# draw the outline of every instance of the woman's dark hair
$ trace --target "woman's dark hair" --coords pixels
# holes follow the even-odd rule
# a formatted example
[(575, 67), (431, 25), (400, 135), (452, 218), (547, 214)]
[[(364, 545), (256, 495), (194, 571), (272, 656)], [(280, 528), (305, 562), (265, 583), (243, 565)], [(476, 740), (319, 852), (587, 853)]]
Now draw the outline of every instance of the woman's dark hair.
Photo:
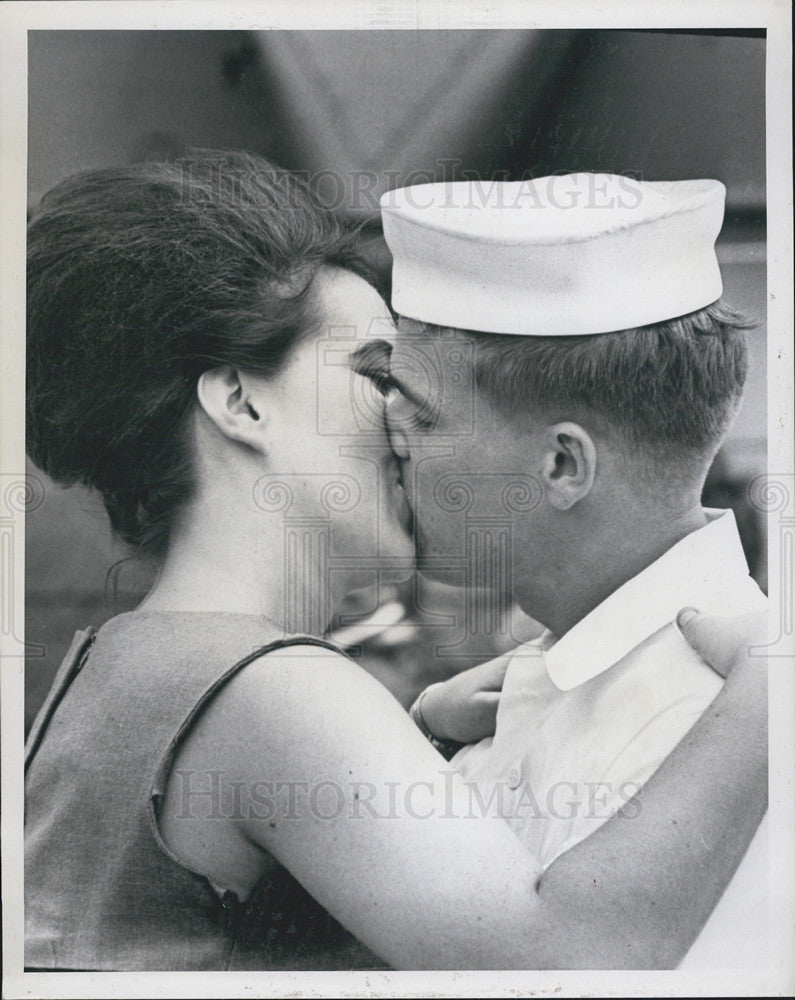
[(94, 171), (69, 178), (47, 193), (29, 226), (27, 285), (27, 450), (36, 464), (61, 484), (83, 483), (100, 491), (114, 530), (140, 552), (159, 556), (164, 551), (174, 513), (190, 498), (194, 486), (188, 429), (199, 375), (215, 366), (230, 365), (269, 377), (279, 371), (299, 339), (316, 324), (309, 291), (315, 276), (325, 266), (341, 267), (371, 279), (354, 230), (319, 206), (300, 179), (262, 159), (247, 154), (221, 153), (196, 159)]

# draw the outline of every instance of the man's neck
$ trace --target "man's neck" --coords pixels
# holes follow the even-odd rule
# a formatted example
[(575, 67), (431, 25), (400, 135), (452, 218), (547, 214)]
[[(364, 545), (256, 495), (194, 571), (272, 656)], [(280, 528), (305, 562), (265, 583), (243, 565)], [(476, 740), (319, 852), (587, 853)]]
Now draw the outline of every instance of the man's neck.
[(583, 534), (582, 540), (561, 554), (552, 569), (539, 575), (526, 601), (517, 595), (520, 606), (530, 615), (540, 621), (558, 638), (564, 635), (622, 585), (652, 564), (683, 538), (708, 524), (705, 513), (700, 504), (679, 515), (650, 519), (612, 521), (608, 529)]

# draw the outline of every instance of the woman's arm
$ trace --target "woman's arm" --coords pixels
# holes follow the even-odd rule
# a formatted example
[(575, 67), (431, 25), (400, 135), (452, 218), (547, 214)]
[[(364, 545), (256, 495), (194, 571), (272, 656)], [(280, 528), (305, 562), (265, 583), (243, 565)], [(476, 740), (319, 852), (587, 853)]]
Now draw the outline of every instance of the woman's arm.
[[(645, 785), (640, 795), (628, 803), (618, 816), (552, 864), (541, 880), (538, 893), (554, 917), (549, 923), (549, 960), (566, 950), (571, 967), (606, 967), (671, 968), (678, 964), (714, 908), (742, 858), (767, 808), (768, 775), (767, 703), (767, 663), (750, 652), (766, 643), (767, 618), (764, 614), (734, 620), (680, 615), (677, 623), (688, 642), (728, 681), (704, 714)], [(578, 956), (572, 946), (579, 940), (582, 950)], [(600, 953), (613, 956), (612, 961), (600, 961)]]
[[(736, 867), (764, 811), (766, 792), (764, 718), (757, 670), (738, 668), (710, 709), (619, 818), (614, 819), (554, 863), (540, 879), (537, 866), (504, 822), (484, 814), (482, 800), (442, 761), (387, 692), (353, 664), (325, 650), (295, 648), (267, 656), (240, 673), (209, 706), (200, 728), (213, 737), (191, 743), (212, 748), (203, 767), (223, 772), (226, 791), (264, 781), (273, 789), (274, 814), (249, 813), (235, 821), (246, 841), (274, 854), (323, 905), (375, 952), (397, 968), (672, 968), (691, 944)], [(181, 834), (172, 823), (167, 831), (172, 844)]]

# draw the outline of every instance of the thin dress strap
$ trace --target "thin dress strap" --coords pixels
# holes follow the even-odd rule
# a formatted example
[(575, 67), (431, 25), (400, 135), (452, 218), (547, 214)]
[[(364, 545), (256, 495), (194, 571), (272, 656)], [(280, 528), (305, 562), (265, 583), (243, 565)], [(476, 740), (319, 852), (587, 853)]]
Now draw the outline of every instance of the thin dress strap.
[(28, 736), (25, 749), (25, 772), (26, 772), (40, 744), (50, 720), (70, 685), (81, 669), (96, 638), (96, 630), (90, 627), (76, 632), (69, 648), (56, 674), (47, 696), (38, 713)]

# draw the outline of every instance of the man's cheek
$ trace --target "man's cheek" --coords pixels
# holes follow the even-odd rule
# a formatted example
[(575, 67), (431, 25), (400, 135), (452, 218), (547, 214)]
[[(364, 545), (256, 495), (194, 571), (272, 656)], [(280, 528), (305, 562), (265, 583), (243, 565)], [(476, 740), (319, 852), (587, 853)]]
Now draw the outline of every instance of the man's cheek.
[(443, 558), (454, 559), (462, 554), (464, 542), (464, 528), (462, 512), (449, 510), (444, 496), (440, 497), (440, 482), (438, 476), (429, 476), (420, 477), (414, 507), (416, 521), (424, 537), (425, 548), (428, 553)]

